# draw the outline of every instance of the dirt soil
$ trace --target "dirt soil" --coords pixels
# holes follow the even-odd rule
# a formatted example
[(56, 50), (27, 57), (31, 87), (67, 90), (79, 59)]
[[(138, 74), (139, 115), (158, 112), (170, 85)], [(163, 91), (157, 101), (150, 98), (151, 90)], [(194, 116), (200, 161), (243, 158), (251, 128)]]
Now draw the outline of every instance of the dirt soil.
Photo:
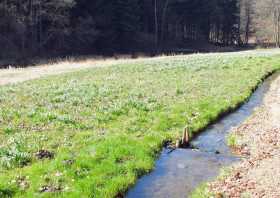
[(230, 175), (214, 183), (210, 184), (211, 191), (215, 193), (217, 197), (226, 197), (235, 198), (239, 197), (276, 198), (280, 198), (280, 76), (272, 83), (271, 87), (264, 100), (264, 105), (255, 112), (253, 116), (249, 118), (246, 122), (232, 131), (238, 136), (238, 145), (235, 150), (244, 157), (241, 162), (233, 166)]

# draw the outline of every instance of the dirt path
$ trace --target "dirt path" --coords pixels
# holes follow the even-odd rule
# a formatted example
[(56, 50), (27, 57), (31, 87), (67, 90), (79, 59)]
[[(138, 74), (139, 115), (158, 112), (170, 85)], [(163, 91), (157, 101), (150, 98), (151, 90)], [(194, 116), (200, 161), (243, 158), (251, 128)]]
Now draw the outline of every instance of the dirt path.
[[(57, 63), (52, 64), (40, 65), (31, 67), (21, 68), (0, 69), (0, 86), (2, 85), (13, 84), (25, 81), (39, 78), (44, 77), (50, 75), (56, 75), (64, 73), (73, 72), (85, 69), (101, 67), (106, 67), (126, 63), (126, 64), (131, 63), (131, 64), (147, 60), (149, 61), (166, 58), (168, 56), (160, 56), (158, 57), (143, 57), (135, 59), (132, 59), (128, 57), (122, 57), (118, 59), (113, 58), (101, 59), (90, 59), (79, 61), (65, 61)], [(279, 53), (280, 55), (280, 50)]]
[(107, 59), (109, 60), (89, 60), (81, 62), (69, 62), (67, 61), (55, 64), (49, 65), (44, 65), (32, 67), (15, 69), (15, 68), (8, 69), (4, 69), (0, 70), (0, 85), (12, 84), (15, 83), (22, 82), (28, 80), (39, 78), (49, 75), (53, 75), (70, 72), (91, 68), (98, 67), (102, 67), (116, 64), (121, 62), (122, 61), (112, 60)]
[[(154, 60), (167, 58), (167, 56), (161, 56), (157, 57), (145, 57), (134, 59), (121, 57), (120, 59), (111, 58), (105, 59), (89, 59), (81, 61), (65, 61), (53, 64), (40, 65), (31, 67), (24, 68), (20, 68), (0, 69), (0, 85), (13, 84), (25, 81), (39, 78), (50, 75), (55, 75), (64, 73), (73, 72), (85, 69), (100, 67), (106, 67), (126, 63), (126, 64), (131, 63), (131, 64), (147, 60), (150, 61)], [(279, 53), (280, 55), (280, 50)]]
[(242, 162), (234, 166), (230, 175), (217, 182), (211, 184), (211, 190), (217, 193), (217, 197), (228, 197), (232, 198), (237, 197), (251, 197), (280, 198), (280, 75), (272, 84), (270, 89), (264, 100), (264, 105), (256, 111), (254, 115), (238, 128), (233, 131), (239, 138), (237, 150), (240, 153), (245, 157)]

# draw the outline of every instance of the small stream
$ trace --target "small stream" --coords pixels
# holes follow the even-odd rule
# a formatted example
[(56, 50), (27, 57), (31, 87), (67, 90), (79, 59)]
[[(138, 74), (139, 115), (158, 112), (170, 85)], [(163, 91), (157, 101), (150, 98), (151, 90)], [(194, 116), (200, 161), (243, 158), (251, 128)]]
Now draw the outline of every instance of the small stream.
[(253, 113), (254, 109), (262, 104), (265, 93), (269, 90), (271, 82), (279, 75), (279, 73), (275, 73), (263, 82), (253, 94), (247, 103), (241, 106), (239, 109), (223, 118), (216, 123), (211, 125), (191, 142), (191, 147), (197, 149), (177, 149), (171, 152), (169, 149), (164, 149), (157, 162), (154, 171), (140, 179), (139, 180), (135, 187), (128, 191), (126, 198), (186, 198), (197, 187), (202, 183), (210, 181), (214, 179), (219, 175), (221, 168), (240, 160), (239, 158), (232, 153), (226, 142), (226, 138), (232, 127), (237, 127)]

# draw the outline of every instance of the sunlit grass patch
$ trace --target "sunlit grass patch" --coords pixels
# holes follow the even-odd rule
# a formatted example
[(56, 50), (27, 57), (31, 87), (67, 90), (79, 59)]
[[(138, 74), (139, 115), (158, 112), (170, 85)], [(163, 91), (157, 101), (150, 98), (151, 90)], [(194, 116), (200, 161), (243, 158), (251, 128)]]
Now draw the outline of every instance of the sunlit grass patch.
[(0, 88), (0, 195), (6, 196), (23, 197), (111, 197), (124, 194), (126, 190), (134, 184), (138, 178), (152, 170), (155, 161), (164, 143), (169, 140), (174, 140), (180, 136), (183, 128), (187, 125), (191, 133), (195, 133), (217, 119), (222, 113), (234, 108), (248, 98), (254, 89), (264, 76), (280, 67), (280, 57), (267, 54), (254, 57), (238, 54), (233, 56), (219, 54), (215, 55), (179, 56), (158, 58), (119, 64), (110, 67), (98, 68), (35, 80), (16, 85), (4, 86)]
[(230, 147), (234, 147), (237, 146), (238, 142), (237, 143), (238, 136), (237, 138), (236, 134), (232, 133), (227, 137), (227, 143)]
[(192, 192), (190, 197), (193, 198), (210, 198), (215, 196), (209, 191), (208, 186), (207, 184), (203, 184), (201, 185), (197, 188), (196, 189), (194, 192)]

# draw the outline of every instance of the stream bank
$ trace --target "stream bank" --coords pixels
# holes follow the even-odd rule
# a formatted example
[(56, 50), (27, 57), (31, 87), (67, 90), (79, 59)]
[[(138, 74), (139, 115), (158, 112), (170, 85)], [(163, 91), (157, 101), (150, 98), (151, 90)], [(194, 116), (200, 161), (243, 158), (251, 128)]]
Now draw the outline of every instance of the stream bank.
[(157, 163), (154, 171), (140, 179), (134, 188), (131, 189), (127, 194), (126, 198), (163, 198), (167, 197), (178, 198), (185, 197), (189, 195), (202, 183), (211, 181), (218, 176), (222, 167), (231, 165), (232, 163), (240, 161), (240, 158), (232, 153), (231, 149), (227, 146), (227, 137), (232, 128), (241, 125), (254, 111), (258, 107), (262, 105), (264, 96), (269, 89), (272, 81), (276, 79), (279, 74), (274, 74), (264, 81), (252, 95), (247, 103), (246, 103), (234, 112), (224, 117), (216, 123), (212, 124), (208, 127), (194, 139), (191, 142), (191, 148), (187, 149), (178, 149), (174, 151), (166, 149), (164, 149)]
[(223, 197), (251, 197), (276, 198), (280, 197), (280, 148), (280, 76), (273, 82), (270, 88), (264, 99), (263, 105), (247, 120), (232, 132), (237, 138), (236, 152), (244, 156), (243, 160), (232, 167), (230, 173), (225, 177), (211, 184), (211, 191)]

